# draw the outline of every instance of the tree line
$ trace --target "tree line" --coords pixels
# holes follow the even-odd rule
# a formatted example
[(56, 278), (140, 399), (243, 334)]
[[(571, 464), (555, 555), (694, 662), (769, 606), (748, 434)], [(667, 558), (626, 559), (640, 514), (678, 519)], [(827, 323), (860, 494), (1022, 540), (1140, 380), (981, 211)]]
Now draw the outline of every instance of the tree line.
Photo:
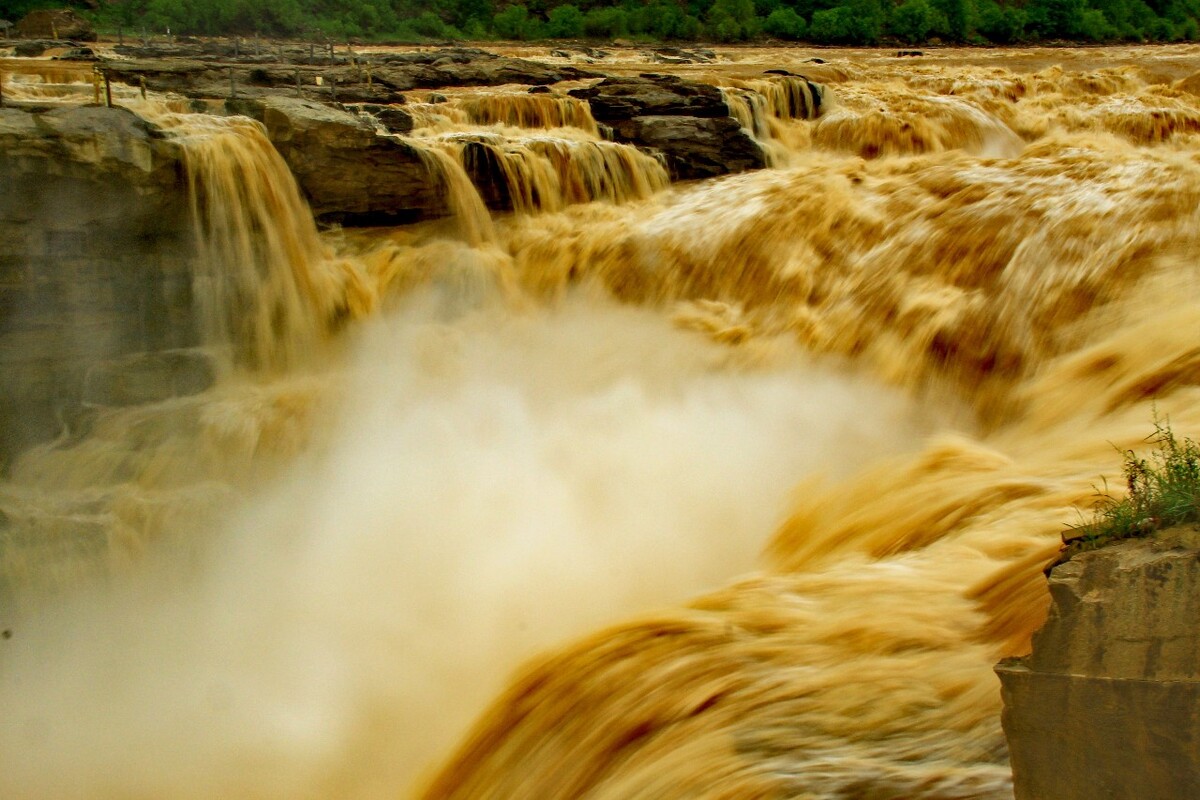
[[(1167, 42), (1200, 40), (1200, 0), (572, 0), (279, 0), (86, 0), (72, 4), (102, 30), (203, 35), (249, 35), (342, 40), (352, 39), (403, 42), (504, 39), (518, 41), (570, 39), (736, 43), (772, 39), (830, 45), (922, 44), (932, 43), (1005, 44), (1057, 41), (1092, 42)], [(63, 0), (0, 0), (0, 16), (14, 21), (33, 8), (63, 8)]]

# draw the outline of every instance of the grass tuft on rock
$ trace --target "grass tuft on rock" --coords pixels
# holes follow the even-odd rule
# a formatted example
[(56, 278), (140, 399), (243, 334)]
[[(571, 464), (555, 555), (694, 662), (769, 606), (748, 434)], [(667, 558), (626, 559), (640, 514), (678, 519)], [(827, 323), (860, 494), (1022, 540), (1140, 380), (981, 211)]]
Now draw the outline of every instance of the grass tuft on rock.
[(1144, 459), (1131, 450), (1122, 451), (1127, 492), (1122, 498), (1115, 497), (1106, 490), (1098, 490), (1092, 518), (1071, 526), (1063, 537), (1066, 547), (1061, 561), (1078, 552), (1094, 549), (1110, 542), (1135, 537), (1147, 536), (1158, 530), (1200, 520), (1200, 446), (1193, 439), (1176, 437), (1167, 420), (1161, 418), (1155, 413), (1154, 432), (1146, 439), (1157, 447)]

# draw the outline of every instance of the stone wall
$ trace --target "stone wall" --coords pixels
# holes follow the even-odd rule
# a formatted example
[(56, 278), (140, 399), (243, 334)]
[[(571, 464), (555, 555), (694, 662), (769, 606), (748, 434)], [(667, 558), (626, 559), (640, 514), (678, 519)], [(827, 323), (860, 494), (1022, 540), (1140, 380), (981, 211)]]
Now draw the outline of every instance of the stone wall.
[(1147, 539), (1131, 540), (1079, 555), (1054, 569), (1049, 580), (1053, 603), (1047, 622), (1034, 638), (1032, 655), (1003, 663), (998, 667), (1004, 702), (1003, 722), (1010, 749), (1017, 800), (1132, 800), (1136, 798), (1187, 798), (1200, 796), (1200, 528), (1168, 530)]
[[(103, 403), (137, 402), (191, 390), (211, 379), (211, 364), (186, 352), (173, 359), (157, 355), (198, 345), (191, 290), (191, 239), (187, 218), (186, 191), (180, 151), (153, 126), (121, 108), (85, 107), (45, 111), (0, 108), (0, 309), (0, 469), (24, 447), (64, 434), (81, 413), (89, 380), (94, 400)], [(157, 389), (147, 384), (156, 368), (163, 374)], [(155, 356), (143, 361), (137, 354)]]

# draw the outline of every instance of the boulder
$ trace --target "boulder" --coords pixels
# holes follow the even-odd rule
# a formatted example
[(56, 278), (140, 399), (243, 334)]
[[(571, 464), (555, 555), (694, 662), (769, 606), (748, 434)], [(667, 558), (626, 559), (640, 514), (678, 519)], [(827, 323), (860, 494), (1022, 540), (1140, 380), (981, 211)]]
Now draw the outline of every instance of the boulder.
[(661, 153), (673, 179), (705, 178), (765, 167), (766, 159), (761, 147), (731, 115), (718, 87), (672, 76), (643, 75), (635, 78), (609, 78), (591, 87), (570, 91), (570, 96), (588, 100), (593, 115), (613, 139)]
[(628, 142), (660, 152), (665, 158), (669, 174), (676, 180), (701, 179), (766, 167), (764, 154), (759, 144), (731, 117), (712, 118), (683, 116), (639, 116), (617, 124), (613, 128), (616, 140)]
[(225, 104), (230, 113), (245, 114), (263, 123), (271, 140), (295, 176), (317, 219), (351, 225), (397, 224), (449, 214), (443, 178), (428, 167), (417, 147), (397, 138), (377, 135), (370, 122), (342, 110), (303, 99), (274, 96), (257, 99), (236, 99)]
[(96, 41), (97, 35), (89, 22), (71, 9), (45, 10), (31, 11), (15, 25), (17, 33), (21, 38), (32, 39), (63, 39), (77, 41)]
[(35, 58), (43, 56), (48, 50), (56, 48), (68, 47), (70, 43), (51, 40), (29, 40), (17, 42), (13, 48), (13, 52), (16, 57), (25, 58)]
[(182, 151), (152, 124), (123, 109), (85, 106), (38, 113), (9, 108), (0, 109), (0, 236), (0, 467), (26, 446), (60, 436), (81, 408), (86, 376), (97, 364), (131, 354), (191, 347), (199, 343), (199, 328), (192, 301), (192, 245)]
[(1080, 554), (1053, 569), (1049, 580), (1052, 604), (1047, 621), (1034, 638), (1031, 655), (998, 665), (1004, 703), (1003, 724), (1010, 748), (1016, 800), (1080, 800), (1096, 798), (1179, 798), (1195, 796), (1200, 780), (1200, 531), (1193, 527), (1163, 531), (1150, 538), (1132, 540)]

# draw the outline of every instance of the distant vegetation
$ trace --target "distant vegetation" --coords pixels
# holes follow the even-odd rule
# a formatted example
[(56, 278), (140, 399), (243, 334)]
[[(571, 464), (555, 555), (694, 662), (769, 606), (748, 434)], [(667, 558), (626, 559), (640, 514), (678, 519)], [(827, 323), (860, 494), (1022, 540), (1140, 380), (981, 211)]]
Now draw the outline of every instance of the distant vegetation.
[(1179, 439), (1165, 421), (1155, 417), (1155, 432), (1148, 439), (1157, 446), (1148, 458), (1139, 458), (1132, 450), (1123, 452), (1126, 495), (1118, 500), (1106, 491), (1099, 492), (1093, 518), (1072, 528), (1066, 537), (1073, 551), (1088, 550), (1110, 541), (1150, 534), (1157, 530), (1200, 520), (1200, 445), (1188, 438)]
[[(521, 41), (572, 39), (735, 43), (768, 39), (846, 45), (953, 43), (1002, 44), (1059, 40), (1081, 42), (1168, 42), (1200, 39), (1200, 0), (619, 0), (527, 0), (518, 3), (507, 0), (94, 0), (70, 3), (91, 17), (100, 29), (138, 32), (209, 35), (252, 35), (392, 41), (507, 39)], [(63, 7), (63, 0), (0, 0), (0, 16), (15, 21), (30, 9)]]

